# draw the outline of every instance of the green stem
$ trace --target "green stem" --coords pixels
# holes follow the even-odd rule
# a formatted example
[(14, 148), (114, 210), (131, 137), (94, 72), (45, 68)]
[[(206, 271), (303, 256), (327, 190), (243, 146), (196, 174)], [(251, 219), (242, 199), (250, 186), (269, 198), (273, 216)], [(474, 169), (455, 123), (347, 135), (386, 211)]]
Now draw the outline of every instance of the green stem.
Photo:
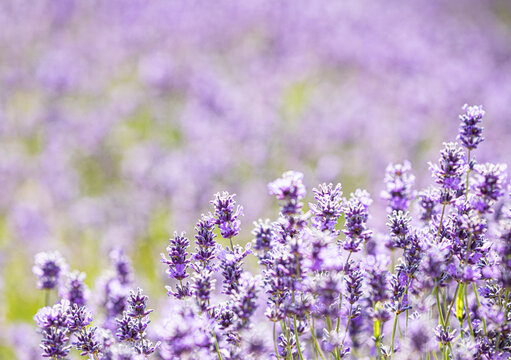
[[(506, 326), (508, 321), (508, 304), (510, 292), (509, 289), (506, 289), (505, 294), (504, 310), (505, 318), (504, 326)], [(496, 348), (495, 352), (496, 356), (498, 356), (501, 340), (501, 338), (502, 332), (499, 332), (499, 333), (496, 344)]]
[(440, 221), (439, 227), (435, 238), (436, 240), (439, 237), (441, 229), (443, 224), (443, 220), (445, 212), (446, 207), (446, 203), (443, 203), (442, 211)]
[(445, 328), (449, 325), (450, 317), (451, 312), (452, 314), (452, 309), (457, 298), (457, 294), (460, 286), (460, 283), (458, 283), (456, 289), (455, 288), (455, 293), (452, 301), (448, 311), (446, 315), (445, 325), (444, 330), (448, 330)]
[(310, 319), (309, 315), (307, 313), (307, 319), (309, 323), (309, 326), (312, 338), (316, 349), (320, 356), (322, 360), (326, 360), (322, 352), (319, 344), (315, 335), (314, 328)]
[(475, 337), (471, 322), (470, 311), (468, 303), (467, 288), (466, 284), (465, 283), (464, 290), (464, 294), (466, 307), (467, 319), (472, 337), (475, 339)]
[(436, 298), (437, 302), (437, 308), (438, 308), (440, 324), (445, 328), (445, 324), (444, 319), (442, 312), (439, 296), (438, 290), (438, 286), (436, 286), (434, 291), (435, 293)]
[(468, 150), (467, 159), (467, 163), (469, 167), (468, 166), (467, 172), (466, 183), (466, 187), (465, 202), (469, 201), (468, 200), (469, 184), (470, 165), (470, 162), (471, 150)]
[[(474, 283), (472, 283), (474, 292), (476, 297), (476, 301), (478, 305), (478, 308), (481, 308), (481, 302), (480, 304), (479, 296), (476, 284)], [(485, 334), (486, 336), (487, 332), (487, 328), (486, 321), (484, 317), (482, 317), (483, 326)]]
[(393, 358), (394, 352), (394, 344), (395, 334), (397, 326), (398, 318), (399, 313), (397, 312), (396, 312), (394, 320), (392, 333), (391, 344), (391, 359)]
[(223, 360), (222, 358), (218, 344), (217, 338), (214, 330), (212, 330), (212, 332), (215, 342), (215, 346), (219, 359), (219, 360)]
[(278, 360), (280, 360), (278, 349), (277, 341), (276, 330), (276, 323), (274, 320), (273, 325), (273, 336), (275, 352), (277, 359)]
[(49, 289), (45, 289), (45, 306), (50, 306), (50, 302), (51, 290)]

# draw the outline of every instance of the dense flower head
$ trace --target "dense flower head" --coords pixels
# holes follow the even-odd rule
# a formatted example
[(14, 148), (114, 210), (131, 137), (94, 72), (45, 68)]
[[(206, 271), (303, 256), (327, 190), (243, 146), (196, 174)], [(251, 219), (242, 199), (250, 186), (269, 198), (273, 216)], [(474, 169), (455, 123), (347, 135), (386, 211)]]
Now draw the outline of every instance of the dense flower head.
[(315, 227), (322, 231), (327, 231), (335, 232), (335, 227), (339, 218), (342, 214), (342, 204), (343, 200), (342, 197), (343, 193), (341, 184), (337, 184), (335, 187), (331, 184), (322, 184), (313, 189), (314, 197), (316, 199), (316, 203), (309, 203), (310, 211), (314, 214), (313, 221)]
[(441, 152), (441, 155), (439, 160), (439, 164), (434, 164), (430, 163), (430, 169), (437, 184), (441, 185), (442, 190), (441, 201), (443, 203), (452, 201), (456, 193), (460, 191), (463, 187), (462, 177), (466, 172), (466, 167), (464, 153), (461, 147), (459, 147), (457, 143), (444, 143), (444, 148)]
[(431, 187), (418, 193), (418, 203), (420, 214), (419, 216), (420, 220), (427, 222), (431, 220), (435, 216), (438, 214), (438, 209), (437, 211), (436, 206), (439, 202), (440, 194), (437, 189)]
[(237, 316), (239, 322), (238, 329), (245, 327), (248, 323), (249, 320), (257, 308), (257, 296), (260, 288), (259, 283), (260, 282), (258, 277), (254, 277), (247, 273), (243, 273), (239, 281), (239, 286), (236, 293), (233, 294), (232, 299), (232, 310)]
[(207, 330), (208, 324), (204, 318), (200, 317), (189, 308), (179, 307), (171, 313), (169, 318), (164, 320), (163, 324), (157, 329), (158, 339), (162, 342), (159, 350), (159, 354), (163, 360), (186, 359), (193, 359), (202, 358), (209, 359), (208, 350), (213, 344), (213, 339)]
[(271, 249), (274, 235), (273, 226), (268, 219), (264, 220), (260, 219), (256, 222), (254, 222), (254, 228), (252, 232), (253, 236), (254, 236), (253, 245), (254, 250), (257, 252), (258, 257), (262, 260), (266, 258), (268, 253)]
[(71, 345), (68, 344), (69, 338), (64, 330), (60, 328), (56, 327), (51, 327), (43, 330), (43, 338), (40, 346), (43, 351), (42, 355), (44, 358), (61, 359), (65, 359), (69, 353), (71, 349)]
[(396, 211), (406, 211), (408, 208), (414, 194), (412, 189), (415, 181), (415, 175), (410, 174), (411, 168), (411, 164), (409, 161), (405, 161), (401, 164), (389, 164), (386, 169), (384, 181), (386, 189), (381, 193), (381, 197), (386, 200), (388, 204), (387, 209), (389, 213)]
[(303, 206), (302, 200), (306, 194), (306, 189), (303, 183), (303, 173), (292, 171), (287, 171), (279, 178), (268, 184), (269, 194), (281, 202), (281, 211), (284, 216), (299, 214)]
[(141, 318), (146, 316), (152, 312), (152, 309), (147, 309), (147, 301), (148, 297), (142, 293), (142, 289), (138, 288), (136, 292), (132, 291), (131, 290), (130, 295), (127, 301), (128, 307), (128, 311), (127, 315), (136, 318)]
[(461, 108), (465, 113), (459, 115), (459, 120), (461, 121), (458, 138), (460, 139), (464, 147), (470, 150), (474, 149), (485, 139), (482, 135), (483, 127), (480, 127), (479, 124), (485, 114), (482, 105), (476, 106), (478, 105), (470, 106), (466, 104)]
[(96, 334), (97, 328), (93, 327), (85, 328), (83, 332), (79, 332), (76, 336), (77, 341), (73, 343), (81, 353), (80, 354), (81, 356), (97, 354), (101, 348), (101, 345), (97, 339)]
[(128, 285), (132, 280), (133, 274), (133, 270), (132, 266), (131, 261), (127, 255), (126, 255), (122, 249), (117, 248), (110, 251), (110, 259), (114, 267), (115, 271), (120, 283), (123, 285)]
[(61, 275), (67, 271), (67, 265), (64, 259), (58, 251), (51, 252), (43, 252), (36, 254), (34, 265), (32, 269), (34, 274), (38, 277), (38, 281), (37, 285), (39, 289), (48, 289), (48, 290), (56, 288)]
[(85, 273), (78, 271), (72, 271), (66, 275), (64, 285), (61, 290), (62, 294), (62, 297), (69, 300), (71, 304), (77, 304), (78, 306), (82, 306), (86, 304), (90, 292), (88, 288), (84, 281), (86, 277)]
[(411, 218), (410, 214), (407, 212), (400, 211), (394, 211), (388, 215), (388, 219), (387, 226), (389, 230), (391, 237), (392, 243), (392, 247), (401, 248), (406, 248), (409, 243), (409, 237), (411, 230), (410, 226)]
[(213, 277), (213, 273), (210, 269), (205, 269), (200, 272), (196, 273), (192, 281), (192, 285), (191, 294), (196, 301), (201, 311), (208, 311), (211, 295), (211, 294), (215, 288), (215, 284), (216, 280)]
[[(140, 323), (135, 319), (127, 314), (125, 311), (121, 319), (116, 319), (117, 326), (117, 330), (116, 335), (119, 340), (131, 342), (139, 340), (141, 337), (141, 332), (145, 331), (146, 323)], [(139, 328), (143, 325), (143, 329)]]
[(227, 238), (231, 238), (239, 234), (240, 228), (240, 223), (239, 217), (243, 215), (243, 207), (239, 205), (236, 205), (235, 199), (236, 195), (225, 192), (215, 194), (215, 200), (211, 201), (214, 207), (214, 216), (216, 225), (219, 227), (222, 237)]
[(365, 270), (370, 301), (374, 304), (385, 301), (385, 300), (389, 299), (389, 272), (387, 269), (388, 259), (382, 255), (375, 256), (370, 256), (366, 259), (365, 266)]
[(345, 227), (343, 231), (346, 236), (346, 240), (344, 244), (344, 249), (349, 251), (356, 252), (360, 251), (360, 246), (372, 237), (372, 231), (367, 228), (367, 222), (369, 218), (368, 208), (372, 201), (368, 192), (358, 189), (355, 193), (352, 193), (349, 199), (345, 203), (343, 208), (346, 220)]
[(176, 231), (174, 237), (169, 240), (170, 243), (166, 249), (169, 257), (168, 260), (163, 253), (161, 255), (163, 263), (168, 265), (167, 273), (171, 279), (182, 280), (188, 277), (187, 269), (190, 262), (188, 258), (188, 254), (187, 249), (189, 247), (190, 243), (184, 232), (179, 235)]
[(359, 300), (362, 295), (362, 286), (363, 274), (360, 268), (360, 263), (355, 263), (352, 261), (347, 263), (348, 264), (345, 270), (345, 282), (346, 290), (348, 294), (347, 296), (347, 300), (350, 304), (354, 304)]
[(224, 284), (222, 292), (226, 294), (232, 294), (237, 292), (240, 279), (243, 271), (242, 266), (243, 266), (242, 262), (245, 257), (251, 252), (251, 243), (248, 243), (244, 249), (237, 245), (234, 247), (233, 252), (224, 250), (219, 253), (218, 257), (221, 261), (220, 266), (221, 271), (224, 278)]
[(507, 166), (503, 164), (497, 164), (488, 163), (484, 164), (477, 164), (474, 168), (476, 176), (473, 186), (476, 196), (473, 201), (473, 207), (482, 213), (488, 212), (493, 205), (505, 194), (504, 187), (507, 175), (506, 172)]
[(72, 304), (67, 310), (68, 314), (68, 321), (69, 319), (68, 330), (73, 331), (81, 330), (87, 326), (91, 323), (93, 319), (92, 312), (88, 308), (84, 306), (80, 307), (76, 304)]
[(211, 262), (214, 260), (216, 251), (216, 243), (214, 239), (216, 236), (213, 231), (214, 226), (215, 222), (213, 218), (202, 215), (201, 219), (197, 222), (195, 229), (197, 233), (195, 236), (197, 246), (196, 251), (192, 256), (193, 259), (196, 263), (196, 267), (203, 269), (211, 267)]
[(69, 316), (70, 303), (66, 300), (63, 300), (58, 303), (50, 307), (51, 306), (44, 307), (39, 310), (34, 317), (35, 321), (40, 328), (48, 328), (52, 327), (67, 328), (69, 325), (71, 320)]

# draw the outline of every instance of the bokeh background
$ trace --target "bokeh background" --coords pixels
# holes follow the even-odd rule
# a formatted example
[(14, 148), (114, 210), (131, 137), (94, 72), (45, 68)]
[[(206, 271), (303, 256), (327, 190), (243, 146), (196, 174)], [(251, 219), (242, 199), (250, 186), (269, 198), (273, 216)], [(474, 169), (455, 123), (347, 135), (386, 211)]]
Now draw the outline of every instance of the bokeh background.
[[(134, 260), (137, 282), (153, 297), (164, 297), (164, 268), (158, 259), (174, 229), (191, 233), (199, 215), (210, 210), (209, 201), (217, 191), (229, 190), (245, 208), (240, 242), (251, 241), (252, 220), (277, 214), (265, 184), (291, 169), (304, 172), (309, 189), (321, 182), (342, 182), (346, 194), (358, 187), (366, 188), (378, 199), (386, 163), (410, 159), (420, 187), (431, 182), (426, 161), (436, 161), (442, 142), (455, 140), (462, 104), (483, 104), (487, 113), (484, 121), (486, 141), (478, 152), (477, 159), (509, 162), (511, 143), (511, 2), (504, 0), (419, 0), (415, 1), (325, 0), (216, 0), (87, 0), (0, 1), (0, 264), (1, 278), (0, 317), (0, 340), (0, 358), (12, 358), (18, 333), (27, 334), (24, 323), (31, 324), (34, 313), (43, 303), (43, 295), (36, 290), (31, 268), (35, 252), (59, 249), (72, 267), (85, 272), (91, 288), (101, 269), (108, 266), (108, 250), (120, 245)], [(375, 227), (385, 223), (378, 200), (373, 210)]]

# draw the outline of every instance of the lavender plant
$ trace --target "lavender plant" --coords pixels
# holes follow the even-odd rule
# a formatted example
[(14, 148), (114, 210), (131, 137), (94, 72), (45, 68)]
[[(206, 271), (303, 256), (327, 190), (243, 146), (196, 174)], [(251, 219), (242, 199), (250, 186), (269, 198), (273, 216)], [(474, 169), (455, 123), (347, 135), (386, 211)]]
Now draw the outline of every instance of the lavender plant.
[[(463, 106), (459, 138), (463, 144), (445, 143), (438, 163), (429, 164), (437, 186), (416, 192), (410, 162), (387, 166), (382, 197), (387, 203), (387, 233), (371, 229), (370, 207), (373, 201), (368, 192), (358, 189), (344, 199), (341, 185), (323, 184), (313, 190), (315, 201), (309, 204), (309, 212), (304, 207), (306, 192), (303, 173), (290, 171), (268, 185), (269, 194), (277, 198), (280, 211), (274, 220), (260, 220), (254, 223), (253, 241), (242, 248), (239, 243), (242, 208), (234, 202), (235, 195), (220, 193), (212, 200), (213, 214), (201, 216), (195, 227), (195, 251), (190, 254), (190, 242), (185, 233), (175, 233), (162, 260), (173, 283), (168, 287), (169, 305), (155, 311), (146, 308), (148, 299), (140, 289), (126, 293), (134, 278), (128, 258), (117, 250), (111, 255), (114, 271), (98, 287), (106, 299), (94, 317), (88, 308), (84, 275), (79, 272), (68, 273), (62, 259), (54, 253), (37, 255), (34, 270), (42, 289), (54, 289), (60, 276), (67, 278), (58, 294), (63, 298), (51, 306), (42, 308), (35, 317), (42, 336), (41, 346), (44, 358), (63, 359), (70, 357), (72, 347), (94, 360), (153, 358), (166, 359), (349, 359), (506, 359), (511, 357), (511, 260), (511, 205), (505, 165), (492, 163), (478, 164), (473, 152), (483, 140), (480, 123), (484, 114), (482, 107)], [(257, 274), (249, 270), (246, 261), (255, 255), (259, 268)], [(150, 313), (156, 316), (157, 324), (151, 333), (148, 326)], [(217, 234), (230, 243), (227, 247), (216, 241)], [(216, 289), (217, 280), (223, 284)]]

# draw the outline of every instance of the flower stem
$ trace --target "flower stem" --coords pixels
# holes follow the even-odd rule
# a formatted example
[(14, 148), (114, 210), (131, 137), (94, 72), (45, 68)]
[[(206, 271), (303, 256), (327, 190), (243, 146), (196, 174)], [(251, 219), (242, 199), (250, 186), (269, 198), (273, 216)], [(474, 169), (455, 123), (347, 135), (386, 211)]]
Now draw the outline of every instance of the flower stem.
[[(472, 282), (474, 292), (475, 294), (477, 305), (478, 303), (478, 308), (481, 308), (481, 304), (479, 298), (479, 296), (476, 284), (475, 285), (475, 281), (473, 284)], [(486, 321), (484, 317), (482, 317), (483, 326), (485, 334), (486, 336), (487, 332), (487, 328)]]
[(280, 360), (278, 349), (277, 341), (276, 328), (276, 323), (274, 320), (273, 325), (273, 337), (275, 352), (277, 360)]
[[(303, 360), (303, 356), (301, 350), (299, 339), (297, 324), (296, 318), (296, 314), (293, 314), (294, 333), (295, 333), (296, 344), (299, 356), (300, 359)], [(293, 289), (292, 293), (293, 305), (295, 302), (295, 292)]]
[(472, 337), (475, 339), (475, 337), (471, 322), (470, 311), (468, 302), (467, 289), (467, 284), (465, 284), (464, 289), (465, 304), (466, 306), (467, 319)]
[(212, 330), (213, 335), (215, 342), (215, 346), (218, 356), (219, 360), (223, 360), (222, 358), (218, 344), (217, 338), (214, 330)]
[(325, 360), (325, 358), (322, 352), (316, 337), (312, 323), (309, 317), (309, 315), (307, 315), (310, 330), (312, 339), (316, 349), (320, 356), (322, 360)]

